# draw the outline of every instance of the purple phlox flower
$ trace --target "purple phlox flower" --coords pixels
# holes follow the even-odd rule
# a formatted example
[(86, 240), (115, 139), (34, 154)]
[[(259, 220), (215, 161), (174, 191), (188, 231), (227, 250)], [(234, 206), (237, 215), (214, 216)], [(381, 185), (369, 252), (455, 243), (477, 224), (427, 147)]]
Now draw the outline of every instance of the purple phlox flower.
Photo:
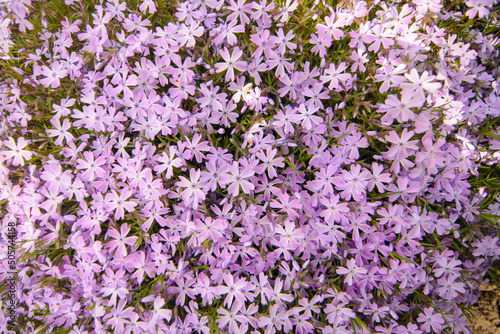
[(218, 30), (220, 30), (212, 42), (217, 45), (220, 45), (225, 39), (229, 45), (232, 46), (237, 43), (238, 39), (235, 33), (241, 33), (245, 32), (245, 28), (243, 24), (239, 24), (235, 21), (230, 21), (230, 22), (219, 27)]
[(378, 24), (371, 27), (371, 32), (368, 36), (372, 40), (368, 42), (372, 44), (370, 46), (367, 51), (378, 52), (381, 46), (382, 46), (384, 50), (388, 49), (395, 44), (394, 37), (396, 37), (395, 33), (385, 25)]
[(171, 320), (172, 316), (172, 311), (168, 309), (162, 307), (166, 304), (165, 303), (164, 299), (160, 296), (156, 296), (154, 300), (153, 309), (151, 312), (151, 317), (149, 321), (148, 320), (148, 325), (151, 330), (155, 330), (156, 325), (160, 322), (159, 321), (165, 320), (168, 322)]
[(179, 44), (179, 46), (193, 47), (196, 43), (195, 37), (199, 37), (203, 35), (204, 31), (204, 27), (198, 23), (198, 22), (194, 21), (187, 25), (182, 23), (180, 28), (177, 34), (177, 41)]
[(395, 95), (389, 95), (387, 99), (385, 100), (385, 104), (381, 104), (380, 107), (379, 112), (385, 112), (384, 116), (380, 119), (386, 124), (392, 124), (394, 119), (401, 123), (406, 122), (414, 119), (414, 114), (411, 108), (420, 107), (422, 103), (420, 103), (414, 99), (414, 93), (408, 90), (403, 90), (401, 94), (401, 100)]
[(81, 159), (77, 159), (77, 164), (76, 168), (79, 169), (86, 170), (82, 175), (82, 179), (86, 181), (91, 181), (95, 180), (95, 177), (103, 177), (105, 174), (105, 169), (100, 166), (104, 166), (107, 162), (107, 158), (104, 156), (99, 156), (96, 160), (93, 153), (89, 151), (85, 151), (83, 154), (85, 160)]
[(196, 293), (200, 295), (202, 298), (203, 305), (209, 305), (213, 302), (215, 298), (218, 298), (226, 293), (226, 287), (222, 286), (215, 286), (211, 285), (211, 281), (207, 275), (201, 272), (198, 277), (194, 286)]
[(24, 160), (30, 160), (33, 154), (29, 151), (23, 149), (30, 143), (22, 137), (17, 138), (17, 142), (10, 136), (9, 139), (3, 142), (3, 145), (11, 150), (5, 150), (0, 152), (3, 156), (4, 159), (12, 159), (12, 164), (16, 166), (24, 166)]
[(347, 73), (341, 73), (347, 68), (346, 64), (343, 62), (336, 67), (335, 64), (330, 64), (329, 68), (325, 69), (325, 75), (321, 75), (320, 79), (323, 84), (330, 82), (328, 87), (331, 91), (333, 89), (341, 91), (342, 90), (341, 83), (344, 84), (348, 81), (351, 75)]
[(136, 334), (140, 334), (145, 332), (148, 330), (148, 326), (147, 322), (139, 321), (141, 319), (137, 313), (134, 312), (130, 315), (128, 324), (124, 327), (125, 332)]
[(244, 278), (235, 279), (232, 274), (228, 273), (223, 275), (224, 282), (226, 285), (220, 287), (224, 288), (219, 291), (226, 295), (224, 302), (224, 306), (231, 307), (234, 298), (235, 304), (240, 304), (244, 302), (247, 298), (242, 292), (245, 287), (250, 283)]
[(246, 4), (246, 0), (237, 0), (237, 4), (234, 0), (230, 0), (229, 2), (229, 6), (226, 8), (232, 12), (227, 18), (228, 21), (235, 21), (235, 23), (237, 18), (238, 18), (242, 25), (245, 26), (250, 23), (250, 19), (247, 14), (251, 14), (252, 12), (252, 3)]
[(291, 42), (291, 41), (295, 36), (295, 35), (292, 30), (288, 31), (286, 35), (282, 28), (279, 28), (277, 32), (276, 31), (277, 36), (271, 36), (270, 39), (274, 40), (275, 44), (278, 46), (277, 49), (280, 54), (285, 54), (287, 49), (294, 50), (296, 49), (297, 45), (296, 43)]
[(260, 33), (252, 34), (250, 37), (250, 39), (257, 47), (252, 57), (259, 58), (264, 54), (267, 59), (272, 58), (275, 54), (274, 48), (276, 44), (274, 39), (269, 37), (271, 37), (269, 29), (263, 29)]
[(368, 179), (367, 187), (368, 191), (373, 191), (376, 185), (378, 192), (382, 193), (387, 189), (385, 184), (383, 183), (387, 183), (387, 184), (391, 183), (392, 179), (389, 173), (383, 173), (384, 167), (384, 166), (374, 162), (373, 164), (372, 162), (371, 176), (369, 180)]
[(420, 183), (417, 181), (412, 181), (405, 177), (403, 178), (398, 178), (396, 182), (398, 184), (391, 183), (388, 188), (388, 191), (394, 193), (393, 195), (389, 196), (389, 200), (393, 202), (397, 200), (400, 197), (408, 203), (413, 203), (417, 195), (420, 191)]
[(279, 109), (275, 116), (272, 124), (274, 127), (278, 127), (284, 129), (284, 134), (289, 134), (294, 133), (295, 129), (293, 124), (300, 124), (300, 116), (296, 114), (296, 109), (291, 108), (288, 104), (285, 108), (285, 113)]
[(216, 159), (217, 164), (222, 164), (223, 162), (230, 163), (233, 161), (233, 156), (231, 153), (227, 153), (228, 151), (229, 150), (218, 147), (217, 148), (212, 146), (211, 148), (210, 146), (210, 153), (206, 155), (208, 160), (212, 160)]
[(232, 54), (230, 54), (227, 47), (219, 53), (225, 62), (220, 62), (215, 64), (216, 69), (218, 73), (222, 72), (226, 70), (226, 74), (225, 78), (226, 82), (234, 81), (235, 77), (234, 72), (234, 68), (242, 72), (246, 70), (247, 65), (246, 61), (239, 60), (243, 54), (243, 51), (236, 47), (233, 50)]
[(126, 244), (131, 246), (135, 244), (138, 239), (138, 236), (134, 236), (126, 237), (130, 231), (130, 229), (126, 223), (120, 226), (120, 232), (112, 228), (107, 232), (108, 236), (114, 239), (106, 244), (106, 246), (110, 252), (116, 249), (115, 255), (121, 258), (125, 257), (127, 255), (127, 251)]
[(150, 257), (149, 254), (147, 256), (144, 252), (140, 251), (139, 252), (133, 253), (127, 256), (127, 261), (129, 261), (132, 269), (136, 269), (134, 274), (130, 277), (137, 280), (138, 284), (141, 284), (144, 278), (144, 273), (146, 273), (150, 278), (154, 277), (154, 272), (155, 266)]
[(125, 210), (128, 212), (133, 212), (137, 204), (134, 198), (126, 202), (129, 197), (133, 195), (133, 191), (123, 188), (119, 195), (117, 193), (115, 190), (111, 190), (111, 193), (106, 194), (106, 200), (105, 209), (109, 212), (115, 211), (114, 215), (115, 219), (124, 219)]
[(139, 6), (139, 10), (143, 12), (147, 11), (146, 10), (147, 7), (149, 14), (152, 14), (156, 12), (156, 8), (155, 1), (153, 0), (141, 0), (141, 4)]
[(229, 166), (230, 178), (231, 176), (230, 184), (228, 188), (228, 193), (234, 196), (238, 196), (240, 187), (244, 193), (248, 194), (255, 189), (254, 184), (248, 180), (251, 177), (255, 174), (255, 170), (251, 167), (244, 167), (240, 168), (239, 163), (235, 161)]
[(211, 150), (208, 141), (200, 141), (202, 138), (201, 134), (196, 133), (191, 140), (187, 139), (186, 142), (178, 142), (178, 147), (182, 157), (187, 160), (191, 160), (194, 155), (197, 163), (201, 163), (205, 156), (202, 152)]
[(433, 144), (433, 137), (431, 132), (427, 132), (422, 139), (422, 143), (425, 149), (425, 151), (422, 150), (415, 155), (415, 162), (423, 162), (428, 171), (433, 174), (437, 174), (438, 168), (445, 167), (445, 159), (446, 153), (443, 149), (446, 142), (445, 138), (440, 138)]
[(106, 325), (110, 325), (115, 331), (120, 332), (124, 330), (124, 325), (128, 324), (127, 319), (130, 319), (135, 312), (134, 312), (132, 307), (124, 308), (127, 304), (126, 299), (121, 299), (116, 306), (111, 309), (111, 314), (104, 317), (106, 318), (110, 318), (106, 321)]
[(42, 85), (46, 87), (57, 88), (60, 84), (60, 79), (65, 77), (67, 75), (67, 71), (64, 67), (63, 63), (55, 61), (50, 64), (50, 68), (45, 65), (42, 65), (41, 75), (46, 77), (40, 80), (39, 80)]
[(63, 172), (60, 164), (46, 164), (43, 169), (43, 171), (40, 176), (40, 180), (41, 179), (47, 182), (49, 190), (57, 192), (58, 191), (65, 192), (71, 183), (72, 179), (71, 170), (66, 170)]
[(309, 87), (305, 87), (302, 93), (305, 97), (309, 97), (309, 99), (304, 103), (308, 107), (313, 106), (318, 109), (324, 109), (324, 106), (321, 100), (326, 100), (330, 98), (328, 90), (324, 90), (324, 86), (321, 82), (317, 82), (313, 84), (312, 88)]
[(200, 170), (196, 170), (192, 168), (190, 170), (190, 180), (189, 180), (183, 176), (178, 177), (182, 180), (176, 183), (177, 187), (185, 188), (181, 194), (182, 198), (187, 202), (192, 204), (194, 209), (196, 209), (201, 201), (205, 199), (205, 194), (202, 188), (199, 180), (201, 174)]
[(197, 225), (197, 230), (198, 234), (197, 237), (200, 244), (207, 239), (212, 240), (215, 244), (221, 239), (225, 238), (224, 234), (225, 230), (229, 227), (229, 225), (226, 220), (220, 219), (213, 219), (207, 216), (203, 221), (198, 219), (194, 221)]
[(435, 313), (435, 310), (431, 307), (424, 307), (422, 313), (420, 313), (417, 319), (418, 323), (422, 323), (421, 328), (427, 333), (431, 332), (431, 327), (433, 332), (439, 333), (441, 330), (445, 322), (443, 316), (439, 313)]
[(278, 78), (280, 78), (286, 75), (286, 71), (287, 72), (291, 74), (294, 68), (295, 62), (290, 62), (291, 58), (286, 58), (286, 56), (284, 55), (278, 55), (277, 53), (273, 53), (273, 54), (270, 58), (265, 61), (268, 66), (267, 70), (270, 70), (276, 67), (275, 73)]
[(311, 185), (314, 189), (319, 190), (323, 190), (323, 195), (328, 196), (326, 195), (334, 194), (333, 184), (335, 181), (335, 175), (338, 171), (338, 167), (333, 164), (328, 164), (326, 168), (324, 167), (320, 168), (320, 171), (316, 173), (316, 179), (312, 181)]
[(355, 312), (351, 309), (347, 307), (346, 303), (339, 301), (334, 300), (333, 302), (328, 304), (324, 310), (327, 315), (327, 321), (335, 327), (342, 325), (346, 323), (351, 319), (356, 318)]
[(279, 212), (286, 213), (290, 220), (294, 220), (296, 218), (300, 216), (298, 212), (302, 207), (300, 199), (294, 198), (290, 196), (287, 192), (282, 192), (278, 187), (273, 192), (277, 199), (272, 199), (270, 206), (273, 208), (280, 209)]
[(50, 137), (54, 137), (58, 136), (54, 142), (55, 145), (62, 146), (64, 140), (68, 141), (73, 141), (74, 137), (68, 130), (71, 128), (71, 124), (69, 119), (65, 119), (63, 120), (63, 124), (61, 126), (59, 119), (52, 118), (50, 122), (56, 128), (54, 129), (47, 129), (47, 133)]
[(361, 165), (357, 164), (352, 166), (351, 164), (350, 171), (342, 170), (341, 175), (333, 178), (333, 182), (337, 183), (337, 188), (342, 190), (340, 195), (343, 199), (348, 200), (352, 198), (357, 202), (364, 201), (366, 198), (366, 188), (369, 181), (371, 177), (371, 173), (367, 169), (363, 168), (363, 171)]
[(345, 275), (344, 281), (349, 285), (351, 285), (355, 284), (357, 280), (361, 278), (368, 272), (366, 268), (360, 267), (356, 264), (356, 260), (354, 259), (349, 259), (346, 263), (347, 267), (339, 267), (336, 272), (340, 275)]
[(286, 0), (286, 2), (282, 4), (281, 11), (277, 14), (276, 14), (274, 18), (280, 20), (280, 22), (288, 22), (289, 17), (292, 12), (296, 10), (299, 4), (296, 0)]
[(259, 322), (258, 324), (260, 328), (265, 328), (265, 334), (272, 334), (276, 333), (276, 330), (280, 331), (285, 323), (286, 316), (284, 312), (280, 308), (279, 304), (275, 304), (270, 307), (269, 312), (269, 316), (264, 316), (259, 318)]
[(316, 25), (316, 30), (317, 28), (318, 33), (325, 33), (331, 38), (336, 40), (340, 40), (344, 36), (344, 32), (342, 30), (346, 23), (342, 16), (337, 16), (337, 18), (335, 21), (335, 15), (333, 12), (332, 15), (325, 17), (325, 24), (320, 23)]
[(179, 277), (175, 279), (176, 287), (170, 287), (166, 290), (170, 293), (178, 294), (176, 300), (176, 305), (185, 305), (185, 300), (187, 296), (192, 299), (196, 298), (196, 289), (192, 286), (196, 283), (196, 279), (187, 277), (185, 278)]
[(238, 323), (246, 325), (247, 321), (246, 317), (242, 315), (239, 311), (243, 306), (243, 304), (238, 302), (233, 304), (230, 310), (227, 310), (223, 308), (218, 308), (217, 312), (218, 312), (219, 316), (217, 318), (217, 322), (220, 327), (218, 328), (223, 328), (227, 327), (230, 333), (241, 333), (238, 327)]
[(200, 105), (201, 108), (208, 106), (210, 106), (212, 111), (218, 111), (223, 109), (223, 105), (227, 102), (227, 93), (217, 93), (220, 87), (216, 86), (214, 87), (210, 81), (207, 85), (201, 83), (199, 90), (203, 95), (203, 97), (198, 97), (197, 101)]
[(439, 2), (441, 1), (431, 0), (433, 1), (425, 0), (414, 0), (413, 3), (418, 6), (417, 7), (416, 9), (419, 14), (424, 15), (430, 12), (434, 13), (438, 13), (442, 10), (440, 9), (444, 6)]
[(389, 143), (393, 144), (388, 151), (383, 153), (385, 157), (394, 161), (391, 167), (391, 171), (392, 171), (398, 174), (400, 170), (399, 166), (401, 165), (407, 170), (415, 165), (414, 163), (406, 159), (420, 149), (417, 147), (418, 140), (409, 140), (414, 136), (414, 131), (408, 131), (406, 128), (402, 130), (401, 137), (394, 131), (392, 131), (387, 135), (385, 136), (385, 140)]
[(500, 252), (499, 237), (485, 236), (484, 238), (479, 240), (472, 243), (472, 245), (475, 249), (472, 254), (477, 257), (482, 256), (499, 258), (497, 257), (500, 256)]
[(277, 150), (270, 147), (268, 147), (265, 154), (262, 150), (256, 153), (256, 155), (262, 162), (262, 164), (258, 165), (255, 169), (256, 172), (260, 174), (267, 170), (269, 175), (269, 178), (272, 179), (277, 177), (276, 167), (280, 168), (284, 167), (284, 157), (277, 157), (276, 159)]
[(179, 157), (176, 157), (177, 153), (174, 146), (170, 146), (168, 150), (168, 156), (165, 151), (161, 153), (161, 155), (156, 157), (156, 161), (161, 164), (154, 167), (154, 171), (158, 173), (162, 173), (162, 172), (166, 171), (165, 178), (170, 179), (173, 175), (173, 169), (174, 167), (178, 168), (184, 165), (183, 159)]
[(203, 186), (206, 190), (215, 191), (219, 185), (222, 188), (226, 188), (229, 183), (231, 182), (232, 178), (229, 172), (229, 167), (224, 161), (218, 165), (216, 164), (214, 158), (206, 162), (207, 171), (202, 171), (200, 180), (203, 184)]
[(304, 237), (304, 233), (303, 233), (301, 228), (296, 228), (295, 223), (290, 220), (286, 220), (284, 228), (279, 225), (275, 227), (276, 234), (280, 236), (279, 242), (276, 242), (276, 244), (283, 247), (288, 250), (293, 250), (298, 248)]
[[(406, 71), (406, 64), (400, 64), (396, 67), (392, 66), (383, 66), (377, 69), (377, 74), (375, 74), (375, 81), (378, 82), (383, 81), (383, 82), (379, 90), (381, 94), (387, 92), (390, 88), (397, 87), (401, 84), (407, 81), (406, 77), (402, 76)], [(418, 103), (417, 107), (420, 107), (422, 104)]]
[(438, 285), (435, 290), (437, 294), (446, 300), (454, 300), (459, 294), (465, 294), (466, 292), (465, 288), (465, 284), (457, 281), (458, 276), (454, 275), (447, 275), (437, 280)]
[(121, 269), (115, 272), (111, 268), (107, 267), (105, 271), (106, 274), (103, 277), (104, 282), (107, 283), (100, 289), (104, 297), (112, 295), (107, 306), (116, 305), (116, 300), (118, 296), (121, 300), (125, 299), (129, 292), (126, 288), (127, 284), (124, 279), (125, 271)]
[(409, 74), (405, 72), (405, 77), (411, 82), (407, 83), (401, 83), (400, 86), (403, 90), (403, 91), (407, 90), (413, 93), (415, 104), (423, 105), (425, 101), (425, 97), (424, 90), (432, 94), (435, 94), (441, 86), (441, 84), (434, 81), (436, 77), (431, 75), (425, 70), (420, 77), (417, 70), (413, 68)]

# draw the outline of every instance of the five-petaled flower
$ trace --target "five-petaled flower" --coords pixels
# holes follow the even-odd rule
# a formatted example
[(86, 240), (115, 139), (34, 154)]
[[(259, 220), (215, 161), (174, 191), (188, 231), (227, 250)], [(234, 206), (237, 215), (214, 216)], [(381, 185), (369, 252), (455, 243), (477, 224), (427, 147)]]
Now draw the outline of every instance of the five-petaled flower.
[(4, 157), (4, 159), (12, 159), (12, 164), (16, 166), (20, 165), (24, 165), (24, 160), (28, 160), (32, 158), (33, 153), (29, 151), (23, 149), (28, 145), (28, 141), (21, 137), (17, 138), (17, 144), (14, 138), (10, 137), (9, 139), (3, 142), (3, 145), (11, 150), (4, 150), (0, 152)]

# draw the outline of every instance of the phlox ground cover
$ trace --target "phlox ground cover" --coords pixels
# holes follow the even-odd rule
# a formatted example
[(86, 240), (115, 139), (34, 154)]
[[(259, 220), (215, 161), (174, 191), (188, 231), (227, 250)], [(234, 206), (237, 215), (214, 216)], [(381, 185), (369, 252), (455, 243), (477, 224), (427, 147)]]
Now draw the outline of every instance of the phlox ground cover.
[(0, 2), (0, 292), (0, 332), (61, 334), (148, 333), (347, 333), (470, 333), (471, 307), (477, 300), (479, 284), (500, 277), (496, 264), (500, 254), (500, 124), (500, 29), (498, 0), (327, 1), (323, 0), (193, 0), (181, 1), (147, 0), (5, 0)]

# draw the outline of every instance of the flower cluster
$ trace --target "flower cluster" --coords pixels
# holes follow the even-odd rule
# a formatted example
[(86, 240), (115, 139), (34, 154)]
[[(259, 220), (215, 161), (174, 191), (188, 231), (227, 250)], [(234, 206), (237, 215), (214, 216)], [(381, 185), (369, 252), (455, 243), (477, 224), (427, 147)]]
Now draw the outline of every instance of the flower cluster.
[(2, 1), (0, 13), (0, 41), (3, 57), (0, 78), (0, 201), (2, 213), (1, 265), (8, 271), (6, 226), (17, 224), (18, 316), (16, 331), (29, 333), (292, 333), (469, 333), (467, 309), (477, 300), (477, 287), (500, 252), (498, 225), (500, 202), (498, 181), (500, 156), (500, 85), (498, 36), (498, 13), (495, 1), (370, 1), (347, 0), (334, 5), (324, 0), (248, 1), (244, 0), (122, 1), (62, 0), (32, 3), (28, 1)]

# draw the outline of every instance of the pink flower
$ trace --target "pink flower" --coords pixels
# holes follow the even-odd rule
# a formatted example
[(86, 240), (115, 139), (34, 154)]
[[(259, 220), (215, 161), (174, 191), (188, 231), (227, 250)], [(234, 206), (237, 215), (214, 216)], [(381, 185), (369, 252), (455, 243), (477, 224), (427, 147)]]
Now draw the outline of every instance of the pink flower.
[(200, 170), (196, 170), (192, 167), (190, 170), (190, 180), (189, 180), (183, 176), (180, 176), (181, 181), (177, 182), (176, 185), (180, 187), (185, 188), (182, 192), (181, 195), (185, 201), (192, 204), (194, 209), (196, 209), (201, 201), (205, 199), (205, 194), (202, 189), (199, 179), (201, 174)]
[(125, 210), (128, 212), (132, 212), (137, 204), (134, 200), (126, 201), (129, 197), (133, 194), (131, 190), (123, 188), (119, 195), (118, 195), (115, 190), (111, 190), (111, 193), (106, 194), (106, 202), (105, 207), (108, 212), (116, 211), (114, 215), (115, 219), (123, 219)]
[(346, 304), (342, 302), (338, 301), (334, 301), (333, 303), (329, 303), (324, 310), (327, 315), (327, 319), (329, 323), (336, 327), (343, 324), (356, 317), (355, 313), (352, 309), (348, 308)]
[(276, 115), (274, 116), (273, 125), (280, 128), (283, 128), (285, 134), (292, 134), (295, 130), (293, 124), (297, 124), (300, 123), (300, 116), (297, 115), (295, 110), (289, 106), (286, 106), (284, 114), (282, 110), (278, 110)]
[(247, 14), (248, 12), (248, 14), (252, 13), (252, 3), (246, 4), (245, 5), (246, 0), (239, 0), (236, 4), (234, 0), (230, 0), (229, 3), (228, 10), (234, 12), (230, 14), (227, 18), (228, 22), (235, 21), (238, 17), (240, 21), (244, 26), (250, 23), (250, 19)]
[(394, 144), (389, 148), (388, 152), (384, 152), (384, 156), (395, 161), (392, 165), (391, 171), (398, 173), (400, 171), (399, 167), (400, 163), (406, 170), (414, 166), (414, 163), (405, 158), (407, 158), (412, 155), (418, 150), (418, 146), (416, 144), (419, 140), (409, 140), (414, 136), (414, 131), (409, 131), (405, 128), (402, 132), (401, 137), (394, 131), (392, 131), (384, 138), (388, 142)]
[(389, 173), (383, 173), (384, 167), (374, 162), (372, 165), (371, 176), (369, 180), (368, 181), (367, 187), (368, 191), (372, 191), (376, 185), (379, 192), (382, 193), (386, 190), (386, 185), (385, 187), (384, 183), (390, 183), (392, 180)]
[(126, 223), (120, 226), (120, 232), (111, 227), (107, 234), (115, 240), (113, 240), (107, 243), (106, 247), (111, 251), (116, 250), (115, 255), (123, 259), (127, 254), (127, 250), (126, 245), (134, 245), (138, 238), (137, 236), (125, 237), (129, 234), (130, 229)]
[(309, 42), (314, 45), (311, 51), (317, 54), (321, 57), (325, 57), (327, 52), (327, 48), (328, 48), (332, 45), (333, 39), (323, 31), (318, 31), (318, 34), (311, 34), (311, 38)]
[(224, 301), (224, 305), (228, 307), (232, 305), (234, 298), (236, 304), (240, 304), (246, 300), (246, 296), (242, 292), (248, 284), (252, 284), (248, 282), (243, 278), (239, 279), (235, 279), (232, 274), (228, 273), (223, 276), (226, 286), (222, 286), (223, 289), (219, 289), (222, 294), (226, 294), (226, 297)]
[(140, 11), (145, 11), (147, 7), (148, 9), (149, 14), (152, 14), (156, 12), (156, 8), (154, 0), (142, 0), (140, 5), (139, 8)]
[(470, 20), (471, 19), (475, 18), (477, 15), (480, 18), (488, 17), (490, 12), (490, 8), (493, 7), (494, 1), (492, 0), (467, 0), (466, 5), (470, 8), (466, 13)]
[(165, 302), (163, 298), (159, 296), (156, 296), (153, 306), (152, 315), (151, 319), (149, 320), (149, 324), (150, 328), (154, 328), (155, 324), (156, 325), (159, 320), (165, 320), (169, 322), (172, 316), (172, 311), (168, 309), (162, 308), (165, 304)]
[(276, 330), (280, 331), (282, 327), (285, 323), (285, 320), (287, 317), (284, 312), (280, 312), (278, 304), (275, 304), (270, 307), (269, 312), (269, 316), (264, 316), (260, 318), (258, 323), (259, 327), (264, 328), (265, 326), (265, 334), (272, 334), (276, 333)]
[(187, 47), (191, 47), (195, 45), (196, 43), (195, 37), (199, 37), (203, 35), (204, 29), (204, 27), (199, 25), (200, 24), (196, 22), (192, 22), (189, 26), (182, 24), (178, 34), (179, 34), (178, 41), (180, 45), (181, 46), (185, 45)]
[(239, 192), (240, 186), (244, 193), (248, 194), (255, 189), (254, 184), (247, 180), (256, 173), (252, 168), (245, 167), (240, 169), (238, 162), (234, 162), (229, 168), (230, 175), (231, 179), (229, 182), (231, 183), (228, 188), (228, 193), (234, 196), (238, 196)]
[(11, 150), (2, 151), (0, 152), (4, 157), (4, 159), (9, 159), (13, 157), (12, 164), (16, 166), (19, 165), (24, 166), (24, 160), (30, 160), (33, 154), (27, 150), (23, 150), (29, 143), (22, 137), (17, 138), (17, 144), (11, 136), (8, 140), (3, 142), (3, 145)]
[(47, 134), (48, 132), (49, 137), (54, 137), (58, 136), (54, 142), (55, 145), (62, 146), (62, 145), (65, 139), (68, 143), (69, 141), (73, 141), (74, 138), (72, 134), (68, 131), (71, 127), (71, 123), (68, 119), (64, 119), (62, 125), (60, 124), (59, 119), (54, 118), (50, 120), (51, 124), (56, 128), (54, 129), (47, 129)]
[(403, 90), (407, 90), (415, 94), (413, 99), (415, 104), (423, 105), (425, 101), (425, 97), (424, 90), (432, 94), (436, 94), (441, 85), (440, 83), (434, 82), (435, 76), (431, 76), (427, 71), (424, 71), (420, 77), (415, 67), (409, 73), (405, 73), (405, 77), (411, 82), (409, 83), (401, 83), (400, 86)]
[(158, 173), (163, 173), (166, 169), (166, 173), (165, 178), (170, 179), (173, 175), (173, 167), (180, 167), (185, 163), (182, 159), (176, 156), (176, 151), (174, 146), (170, 146), (168, 150), (168, 155), (164, 152), (156, 159), (160, 164), (154, 167), (154, 171)]
[(326, 100), (330, 98), (329, 94), (327, 90), (323, 90), (324, 87), (322, 83), (318, 82), (314, 83), (312, 88), (306, 87), (303, 92), (303, 95), (310, 98), (306, 101), (305, 105), (309, 107), (313, 106), (317, 109), (323, 109), (324, 107), (323, 102), (322, 104), (321, 100)]
[(403, 90), (401, 94), (401, 100), (395, 95), (389, 95), (386, 100), (385, 104), (381, 104), (380, 107), (379, 112), (385, 112), (385, 115), (381, 119), (384, 123), (388, 124), (392, 124), (394, 119), (401, 123), (406, 122), (414, 119), (414, 114), (411, 108), (417, 108), (421, 106), (420, 102), (413, 98), (414, 97), (414, 93), (408, 90)]
[(355, 165), (351, 165), (351, 171), (342, 170), (342, 172), (340, 176), (334, 178), (334, 182), (338, 184), (337, 188), (343, 190), (341, 193), (341, 197), (346, 200), (350, 200), (351, 196), (355, 201), (359, 202), (365, 199), (366, 195), (366, 187), (371, 176), (370, 172), (366, 169), (360, 170), (362, 169), (361, 165), (357, 164)]
[(301, 228), (297, 228), (294, 222), (288, 219), (285, 223), (285, 228), (279, 225), (275, 227), (275, 232), (280, 236), (280, 240), (278, 244), (286, 249), (291, 250), (297, 249), (300, 245), (301, 242), (304, 237), (304, 233), (302, 232)]
[(336, 67), (335, 64), (330, 64), (329, 68), (325, 69), (325, 74), (320, 77), (321, 83), (325, 84), (330, 81), (328, 88), (331, 90), (333, 89), (338, 90), (342, 90), (340, 83), (344, 84), (352, 76), (347, 73), (341, 73), (347, 68), (346, 64), (343, 62)]
[(352, 285), (356, 283), (363, 275), (367, 273), (367, 269), (358, 266), (355, 259), (351, 259), (347, 260), (347, 268), (343, 267), (340, 267), (336, 270), (337, 274), (341, 275), (345, 275), (344, 281), (349, 285)]
[(340, 196), (336, 195), (331, 195), (328, 197), (321, 197), (320, 202), (327, 208), (321, 211), (320, 215), (328, 222), (340, 222), (342, 218), (346, 218), (344, 214), (349, 212), (349, 208), (347, 203), (339, 203)]
[(246, 317), (238, 313), (240, 309), (244, 306), (240, 303), (234, 303), (229, 311), (223, 308), (218, 308), (217, 324), (219, 325), (219, 328), (224, 328), (227, 326), (229, 333), (236, 333), (240, 332), (238, 326), (238, 322), (241, 324), (246, 323)]
[(194, 288), (196, 291), (202, 298), (203, 305), (211, 305), (215, 298), (218, 298), (223, 295), (227, 293), (227, 288), (223, 286), (212, 286), (210, 280), (204, 272), (200, 273), (194, 286)]
[(321, 23), (316, 25), (316, 29), (320, 32), (326, 33), (329, 37), (334, 39), (336, 40), (340, 40), (344, 35), (344, 33), (341, 28), (346, 24), (345, 20), (341, 17), (337, 16), (337, 20), (335, 20), (335, 14), (331, 13), (333, 14), (331, 16), (327, 16), (325, 17), (325, 21), (326, 25)]
[(270, 147), (268, 147), (265, 155), (262, 150), (256, 153), (256, 155), (263, 163), (256, 167), (255, 171), (260, 174), (267, 170), (270, 178), (276, 178), (277, 176), (276, 167), (280, 168), (284, 166), (284, 157), (279, 157), (275, 158), (276, 154), (277, 154), (277, 150)]
[(234, 81), (235, 78), (234, 73), (234, 69), (241, 71), (245, 71), (247, 66), (246, 61), (242, 61), (238, 60), (244, 53), (237, 47), (234, 48), (232, 54), (230, 54), (226, 46), (226, 48), (219, 53), (226, 62), (220, 62), (215, 64), (216, 69), (217, 73), (223, 72), (223, 71), (227, 70), (225, 78), (226, 82), (230, 81)]
[(61, 84), (59, 79), (64, 77), (67, 75), (67, 71), (62, 63), (55, 61), (50, 64), (50, 68), (44, 65), (43, 64), (41, 74), (47, 77), (39, 80), (41, 84), (47, 87), (56, 88)]
[(190, 299), (194, 299), (196, 296), (196, 290), (192, 287), (196, 280), (196, 279), (188, 277), (184, 278), (185, 277), (178, 277), (175, 281), (176, 287), (171, 287), (167, 289), (167, 292), (170, 293), (178, 294), (176, 300), (175, 304), (181, 306), (185, 305), (186, 299), (185, 301), (187, 295)]
[(297, 211), (301, 209), (302, 205), (299, 199), (289, 196), (287, 192), (283, 192), (278, 188), (272, 192), (277, 196), (277, 200), (273, 199), (271, 202), (270, 207), (280, 209), (279, 213), (280, 212), (286, 213), (289, 218), (292, 220), (300, 216)]
[(97, 177), (103, 177), (106, 172), (101, 166), (105, 165), (107, 160), (105, 156), (100, 156), (95, 160), (94, 155), (91, 151), (85, 151), (83, 154), (85, 160), (81, 159), (78, 159), (76, 169), (83, 169), (86, 171), (82, 175), (83, 179), (93, 181), (97, 175)]
[(423, 323), (421, 327), (427, 333), (431, 332), (431, 330), (437, 333), (441, 332), (442, 326), (445, 322), (442, 315), (438, 313), (435, 313), (434, 309), (430, 307), (425, 307), (427, 308), (423, 308), (423, 312), (419, 314), (417, 320), (419, 323)]

